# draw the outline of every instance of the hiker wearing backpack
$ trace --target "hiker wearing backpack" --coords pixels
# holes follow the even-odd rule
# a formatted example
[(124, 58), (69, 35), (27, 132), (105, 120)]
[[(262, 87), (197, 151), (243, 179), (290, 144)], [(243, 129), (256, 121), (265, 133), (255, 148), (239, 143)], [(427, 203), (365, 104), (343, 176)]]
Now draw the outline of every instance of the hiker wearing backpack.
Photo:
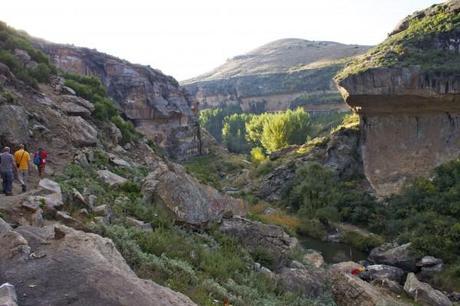
[(43, 176), (47, 160), (47, 153), (44, 149), (40, 147), (36, 153), (35, 151), (33, 162), (37, 167), (39, 176), (41, 179)]
[(22, 143), (19, 147), (19, 148), (20, 149), (15, 152), (14, 157), (16, 162), (16, 166), (18, 170), (18, 180), (20, 183), (22, 188), (22, 192), (26, 192), (27, 188), (26, 183), (29, 170), (30, 159), (30, 155), (25, 149), (24, 145)]
[(2, 178), (3, 184), (3, 193), (8, 196), (12, 196), (12, 188), (14, 176), (14, 171), (16, 168), (16, 164), (15, 164), (13, 155), (10, 153), (10, 149), (9, 147), (5, 147), (0, 155), (0, 173)]

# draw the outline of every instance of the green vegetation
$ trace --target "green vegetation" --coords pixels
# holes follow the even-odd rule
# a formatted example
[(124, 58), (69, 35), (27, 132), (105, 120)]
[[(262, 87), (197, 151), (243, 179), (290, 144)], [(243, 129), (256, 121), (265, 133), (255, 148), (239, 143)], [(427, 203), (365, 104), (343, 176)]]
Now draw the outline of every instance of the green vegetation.
[(265, 154), (276, 151), (290, 145), (297, 145), (304, 144), (308, 138), (313, 138), (323, 134), (327, 134), (342, 121), (346, 113), (334, 112), (329, 112), (310, 115), (301, 108), (279, 112), (272, 113), (252, 114), (242, 113), (240, 108), (229, 107), (231, 108), (203, 110), (200, 114), (200, 120), (201, 126), (209, 131), (217, 140), (225, 145), (230, 152), (249, 154), (253, 148), (260, 148), (253, 152), (259, 153), (259, 162), (262, 157), (261, 153)]
[(433, 12), (429, 14), (421, 14), (411, 18), (408, 22), (407, 26), (403, 30), (388, 37), (385, 41), (369, 51), (368, 53), (355, 59), (344, 68), (335, 78), (339, 81), (350, 75), (359, 73), (371, 68), (382, 67), (404, 67), (416, 65), (420, 66), (425, 71), (457, 72), (460, 68), (460, 55), (456, 50), (436, 48), (432, 42), (436, 37), (440, 37), (442, 33), (446, 33), (443, 39), (449, 40), (448, 34), (458, 30), (460, 27), (460, 14), (447, 11), (448, 4), (440, 4), (430, 8)]
[(120, 129), (125, 143), (129, 142), (140, 137), (136, 131), (132, 123), (123, 119), (120, 114), (116, 106), (114, 101), (107, 96), (106, 89), (99, 79), (94, 76), (85, 76), (69, 73), (64, 73), (65, 81), (65, 85), (75, 90), (77, 95), (88, 100), (94, 104), (95, 108), (93, 115), (96, 119), (103, 121), (110, 121), (116, 125)]
[[(94, 163), (85, 168), (75, 164), (69, 165), (58, 180), (65, 195), (71, 194), (73, 187), (81, 192), (86, 191), (97, 196), (96, 205), (105, 204), (109, 205), (112, 212), (110, 225), (98, 223), (90, 229), (103, 236), (111, 238), (130, 266), (140, 277), (149, 279), (183, 293), (200, 305), (215, 305), (217, 299), (220, 303), (227, 298), (232, 305), (315, 305), (334, 304), (329, 296), (316, 300), (306, 299), (280, 290), (274, 280), (254, 270), (255, 259), (268, 264), (271, 259), (263, 251), (257, 252), (252, 256), (236, 241), (212, 229), (206, 231), (188, 230), (174, 224), (168, 213), (159, 205), (144, 205), (140, 191), (140, 183), (147, 173), (145, 168), (120, 168), (110, 164), (107, 154), (100, 150), (94, 150)], [(129, 182), (117, 188), (110, 188), (97, 177), (96, 170), (105, 168), (127, 177)], [(150, 232), (134, 228), (125, 221), (128, 216), (151, 223), (154, 229)], [(78, 208), (74, 203), (73, 207), (65, 207), (77, 218)], [(92, 215), (86, 218), (85, 223), (94, 220)]]
[(302, 106), (314, 104), (333, 103), (341, 103), (344, 101), (343, 100), (339, 93), (335, 92), (323, 92), (320, 94), (316, 93), (310, 94), (304, 94), (300, 96), (293, 100), (290, 104), (290, 108), (296, 108)]
[(241, 156), (235, 155), (226, 155), (224, 158), (216, 153), (212, 153), (204, 156), (199, 156), (191, 158), (184, 163), (186, 170), (201, 182), (212, 186), (218, 189), (222, 189), (222, 180), (226, 174), (227, 175), (237, 173), (246, 167), (245, 160)]
[(242, 112), (242, 111), (239, 105), (235, 106), (231, 105), (233, 106), (229, 106), (222, 108), (208, 109), (200, 111), (200, 117), (199, 119), (201, 128), (205, 128), (220, 144), (222, 141), (222, 131), (225, 117), (234, 114), (238, 114)]
[[(26, 33), (18, 31), (8, 26), (4, 23), (0, 21), (0, 62), (8, 66), (9, 68), (16, 77), (32, 87), (37, 88), (38, 83), (47, 83), (51, 74), (56, 74), (56, 69), (49, 61), (48, 57), (43, 53), (32, 46), (30, 42), (29, 37)], [(30, 61), (25, 58), (30, 57)]]

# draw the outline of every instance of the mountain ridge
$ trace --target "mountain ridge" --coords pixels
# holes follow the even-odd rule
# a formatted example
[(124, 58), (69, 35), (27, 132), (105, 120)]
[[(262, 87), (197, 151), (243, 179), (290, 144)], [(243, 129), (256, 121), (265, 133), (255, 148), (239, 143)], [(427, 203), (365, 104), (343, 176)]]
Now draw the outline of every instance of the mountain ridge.
[(243, 111), (250, 112), (277, 111), (300, 106), (309, 111), (344, 111), (348, 109), (341, 99), (339, 94), (332, 80), (333, 76), (343, 67), (347, 58), (360, 54), (369, 49), (369, 46), (349, 45), (327, 41), (312, 41), (294, 38), (288, 38), (270, 42), (245, 54), (236, 56), (228, 60), (222, 65), (209, 72), (194, 78), (180, 82), (200, 104), (200, 108), (212, 108), (233, 105), (239, 105)]

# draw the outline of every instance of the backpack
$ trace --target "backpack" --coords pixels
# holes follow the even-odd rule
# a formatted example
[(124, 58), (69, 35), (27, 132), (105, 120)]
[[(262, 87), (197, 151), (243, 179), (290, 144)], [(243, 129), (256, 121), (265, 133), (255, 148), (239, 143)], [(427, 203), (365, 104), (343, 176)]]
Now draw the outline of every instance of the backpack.
[(36, 153), (34, 157), (33, 162), (36, 166), (38, 166), (42, 163), (41, 162), (40, 154)]

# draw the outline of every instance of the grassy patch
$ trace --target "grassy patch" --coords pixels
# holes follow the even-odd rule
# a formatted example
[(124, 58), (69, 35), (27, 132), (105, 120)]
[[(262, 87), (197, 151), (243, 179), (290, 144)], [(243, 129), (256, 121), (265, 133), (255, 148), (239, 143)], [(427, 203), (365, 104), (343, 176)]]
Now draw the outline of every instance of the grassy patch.
[(440, 4), (435, 6), (433, 14), (423, 16), (414, 17), (409, 20), (406, 28), (402, 31), (389, 36), (385, 41), (369, 51), (368, 53), (355, 59), (350, 63), (335, 77), (338, 82), (351, 75), (359, 73), (371, 68), (382, 67), (404, 67), (418, 65), (425, 71), (455, 72), (459, 70), (460, 66), (460, 55), (455, 50), (443, 49), (436, 49), (432, 41), (444, 33), (452, 33), (460, 28), (460, 15), (446, 11), (447, 4)]

